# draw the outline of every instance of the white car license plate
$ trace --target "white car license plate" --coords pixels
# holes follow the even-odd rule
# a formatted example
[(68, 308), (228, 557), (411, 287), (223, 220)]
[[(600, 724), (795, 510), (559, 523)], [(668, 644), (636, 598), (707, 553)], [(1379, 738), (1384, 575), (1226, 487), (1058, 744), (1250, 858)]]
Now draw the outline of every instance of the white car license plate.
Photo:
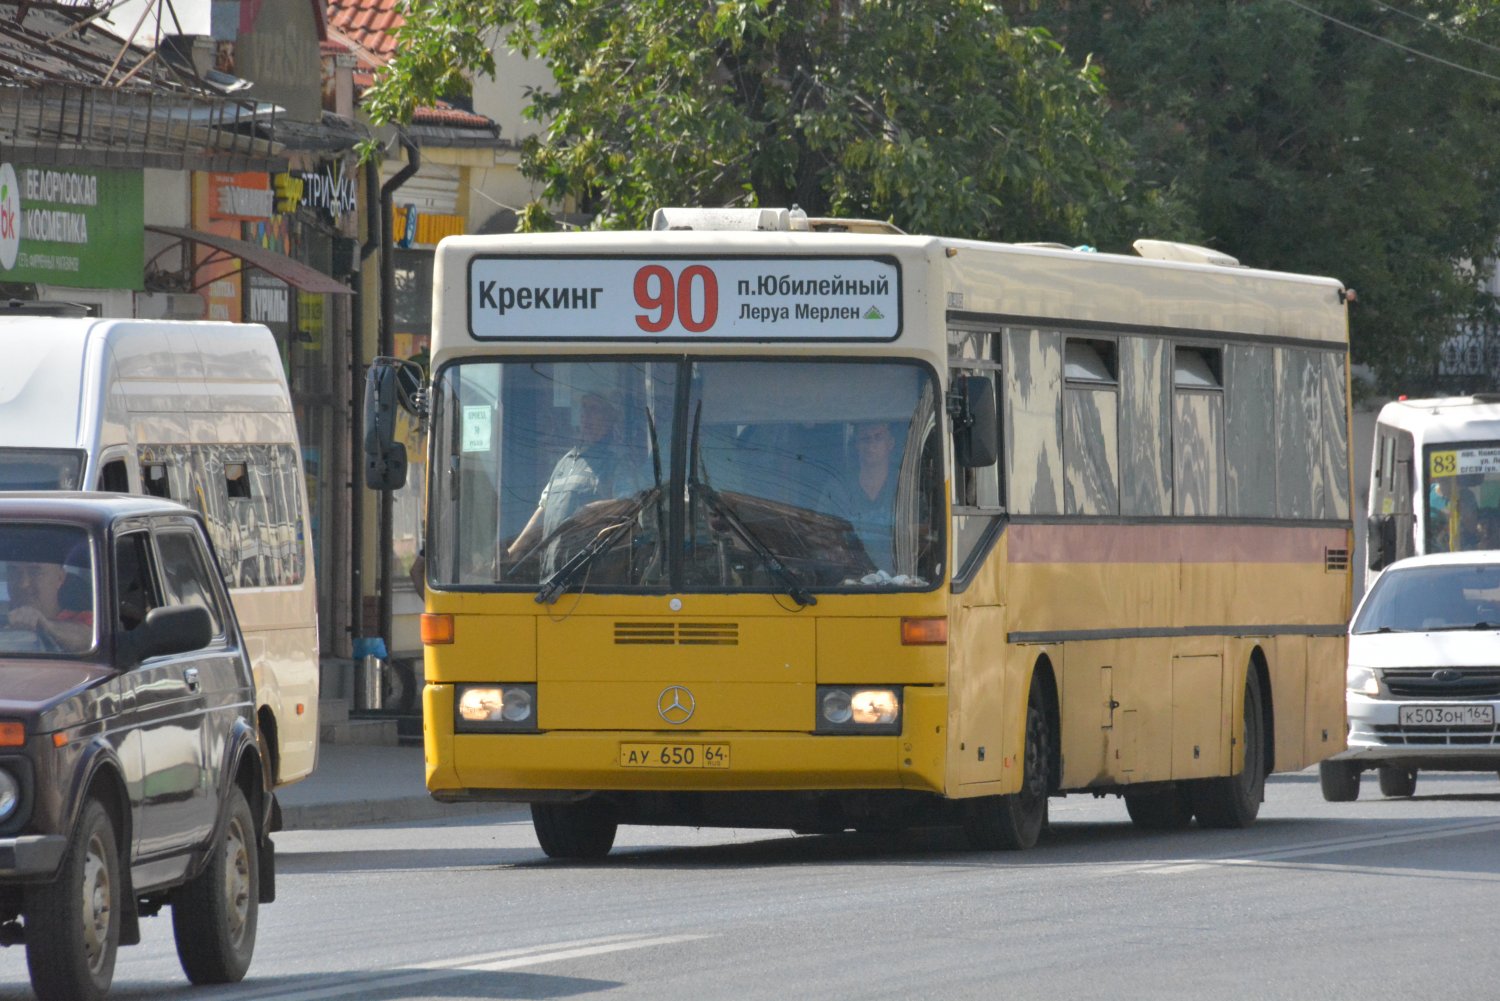
[(1495, 710), (1493, 705), (1404, 705), (1399, 708), (1399, 723), (1404, 726), (1493, 726), (1495, 722)]

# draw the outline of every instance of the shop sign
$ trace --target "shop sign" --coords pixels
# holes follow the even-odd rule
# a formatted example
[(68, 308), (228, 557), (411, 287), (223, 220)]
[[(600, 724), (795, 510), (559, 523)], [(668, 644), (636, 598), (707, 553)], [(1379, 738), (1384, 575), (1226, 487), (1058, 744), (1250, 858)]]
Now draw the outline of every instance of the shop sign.
[(264, 324), (284, 339), (290, 333), (290, 305), (289, 286), (280, 280), (257, 274), (249, 275), (245, 292), (246, 298), (245, 318), (247, 322)]
[(320, 212), (337, 222), (341, 216), (354, 212), (357, 206), (356, 182), (353, 172), (345, 171), (343, 161), (326, 161), (316, 171), (291, 171), (275, 176), (276, 208), (279, 213), (290, 214), (303, 207)]
[(210, 219), (252, 220), (272, 218), (275, 210), (275, 198), (270, 186), (269, 174), (262, 172), (242, 172), (238, 173), (209, 173), (208, 209)]
[(143, 174), (139, 171), (46, 167), (0, 162), (0, 281), (35, 282), (74, 287), (143, 290), (144, 261)]

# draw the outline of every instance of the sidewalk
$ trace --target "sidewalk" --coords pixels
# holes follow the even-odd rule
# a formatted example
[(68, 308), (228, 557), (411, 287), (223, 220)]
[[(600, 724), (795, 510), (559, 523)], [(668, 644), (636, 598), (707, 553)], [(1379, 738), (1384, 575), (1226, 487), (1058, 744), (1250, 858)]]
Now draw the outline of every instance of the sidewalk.
[(353, 825), (438, 819), (475, 814), (499, 814), (509, 821), (530, 818), (525, 804), (490, 803), (446, 804), (434, 801), (426, 790), (423, 748), (415, 746), (372, 746), (322, 743), (319, 748), (317, 767), (308, 778), (277, 791), (285, 830), (339, 828)]

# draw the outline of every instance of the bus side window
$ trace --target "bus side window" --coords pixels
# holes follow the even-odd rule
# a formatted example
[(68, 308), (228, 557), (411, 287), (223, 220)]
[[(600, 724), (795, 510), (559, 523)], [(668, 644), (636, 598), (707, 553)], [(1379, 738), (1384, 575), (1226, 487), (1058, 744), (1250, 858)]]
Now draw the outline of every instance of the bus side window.
[(166, 466), (160, 462), (142, 466), (142, 481), (145, 492), (149, 495), (163, 498), (171, 499), (170, 486)]
[(129, 483), (126, 465), (124, 459), (115, 459), (106, 463), (100, 473), (98, 489), (103, 492), (120, 493), (129, 493)]

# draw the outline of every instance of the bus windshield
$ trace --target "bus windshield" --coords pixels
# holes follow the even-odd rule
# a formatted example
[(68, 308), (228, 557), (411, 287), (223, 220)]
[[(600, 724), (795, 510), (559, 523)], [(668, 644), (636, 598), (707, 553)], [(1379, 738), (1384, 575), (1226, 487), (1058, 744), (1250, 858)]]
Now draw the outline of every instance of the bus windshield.
[(1427, 447), (1424, 468), (1428, 472), (1427, 485), (1426, 552), (1433, 553), (1500, 549), (1500, 441), (1447, 442)]
[(570, 586), (596, 590), (767, 591), (804, 595), (817, 590), (927, 589), (942, 577), (943, 505), (936, 382), (929, 368), (910, 362), (678, 359), (471, 361), (449, 365), (437, 378), (434, 415), (435, 457), (431, 515), (431, 583), (435, 586), (530, 588), (543, 600)]

